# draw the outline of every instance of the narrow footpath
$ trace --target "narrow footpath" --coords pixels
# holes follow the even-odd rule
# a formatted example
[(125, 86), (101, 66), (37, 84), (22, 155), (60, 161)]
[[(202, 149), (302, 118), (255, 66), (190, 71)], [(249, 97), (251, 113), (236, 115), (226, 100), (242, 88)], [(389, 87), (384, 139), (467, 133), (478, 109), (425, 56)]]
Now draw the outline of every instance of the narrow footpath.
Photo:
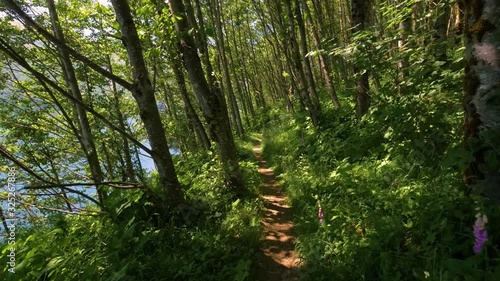
[(299, 280), (297, 270), (300, 260), (295, 250), (295, 239), (292, 221), (292, 211), (290, 206), (286, 205), (286, 196), (282, 191), (282, 187), (277, 183), (273, 172), (262, 157), (262, 150), (259, 143), (253, 150), (258, 161), (259, 171), (262, 179), (261, 196), (265, 203), (265, 214), (261, 221), (264, 227), (260, 250), (254, 265), (253, 275), (251, 280), (260, 281), (294, 281)]

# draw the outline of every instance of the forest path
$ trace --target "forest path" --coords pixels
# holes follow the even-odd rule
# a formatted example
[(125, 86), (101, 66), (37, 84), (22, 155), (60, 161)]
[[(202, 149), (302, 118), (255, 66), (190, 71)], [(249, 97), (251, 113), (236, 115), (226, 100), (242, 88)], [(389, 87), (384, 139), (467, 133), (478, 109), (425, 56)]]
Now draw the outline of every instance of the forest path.
[(285, 203), (287, 198), (283, 192), (280, 184), (276, 182), (273, 170), (269, 168), (267, 163), (262, 157), (262, 149), (259, 142), (253, 149), (258, 161), (259, 171), (262, 180), (261, 191), (261, 196), (265, 203), (265, 214), (261, 221), (264, 227), (263, 235), (259, 252), (253, 266), (253, 275), (251, 280), (258, 281), (294, 281), (299, 280), (297, 269), (300, 260), (296, 252), (294, 243), (295, 238), (292, 221), (292, 208)]

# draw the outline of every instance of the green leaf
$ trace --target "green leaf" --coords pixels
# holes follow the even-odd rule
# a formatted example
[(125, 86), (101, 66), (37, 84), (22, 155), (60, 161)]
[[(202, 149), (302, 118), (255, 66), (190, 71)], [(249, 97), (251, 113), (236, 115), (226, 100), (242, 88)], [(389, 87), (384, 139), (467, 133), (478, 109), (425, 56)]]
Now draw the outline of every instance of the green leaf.
[(58, 266), (64, 259), (61, 257), (56, 257), (52, 259), (48, 262), (46, 269), (48, 270), (51, 270)]
[(232, 207), (234, 208), (237, 207), (240, 202), (240, 199), (238, 199), (232, 203)]
[(116, 212), (118, 215), (126, 209), (130, 207), (131, 206), (131, 202), (129, 201), (126, 202), (120, 205), (121, 206), (117, 208), (116, 211)]
[(127, 271), (128, 265), (126, 265), (123, 267), (118, 271), (114, 273), (111, 279), (111, 281), (117, 281), (122, 280), (125, 276)]

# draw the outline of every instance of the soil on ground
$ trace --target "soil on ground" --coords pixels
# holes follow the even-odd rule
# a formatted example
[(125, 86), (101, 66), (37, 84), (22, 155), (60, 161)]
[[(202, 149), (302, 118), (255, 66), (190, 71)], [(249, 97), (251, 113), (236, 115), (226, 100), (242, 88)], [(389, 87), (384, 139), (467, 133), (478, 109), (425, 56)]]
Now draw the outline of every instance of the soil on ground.
[(261, 222), (264, 227), (260, 250), (254, 263), (253, 268), (252, 280), (257, 281), (294, 281), (299, 280), (297, 270), (300, 260), (295, 250), (295, 238), (292, 220), (292, 210), (286, 203), (287, 196), (282, 192), (282, 186), (277, 182), (273, 171), (268, 166), (266, 162), (262, 157), (262, 150), (259, 144), (253, 149), (258, 161), (259, 171), (262, 179), (261, 196), (265, 203), (265, 212)]

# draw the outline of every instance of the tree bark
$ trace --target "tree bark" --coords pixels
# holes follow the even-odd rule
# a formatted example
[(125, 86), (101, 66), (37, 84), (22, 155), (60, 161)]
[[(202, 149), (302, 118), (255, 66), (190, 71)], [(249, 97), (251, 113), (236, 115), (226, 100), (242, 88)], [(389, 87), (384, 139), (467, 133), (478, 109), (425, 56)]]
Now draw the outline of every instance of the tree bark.
[[(211, 63), (208, 49), (207, 38), (205, 31), (205, 27), (204, 20), (202, 12), (201, 4), (199, 0), (195, 0), (196, 17), (198, 18), (198, 31), (199, 35), (198, 42), (196, 42), (197, 47), (200, 49), (201, 59), (206, 69), (207, 78), (209, 87), (213, 90), (219, 87), (216, 84), (215, 74), (213, 70), (213, 67)], [(191, 5), (189, 5), (187, 10), (185, 10), (187, 18), (194, 17), (192, 9), (190, 9)], [(191, 0), (186, 0), (187, 3)], [(194, 25), (193, 28), (197, 28)], [(186, 25), (189, 26), (189, 24)]]
[(435, 4), (438, 10), (438, 16), (434, 24), (435, 33), (434, 36), (437, 46), (435, 57), (437, 61), (447, 62), (447, 46), (446, 41), (448, 30), (448, 23), (450, 11), (450, 6), (445, 4), (440, 4), (441, 1), (435, 0)]
[[(243, 103), (247, 106), (248, 111), (253, 119), (255, 118), (255, 111), (254, 106), (252, 100), (252, 96), (250, 88), (250, 85), (255, 85), (257, 80), (259, 79), (259, 72), (255, 71), (253, 75), (250, 75), (250, 69), (247, 64), (248, 61), (246, 55), (240, 55), (243, 54), (250, 54), (254, 55), (254, 48), (253, 44), (254, 38), (246, 38), (244, 41), (242, 34), (243, 29), (238, 26), (233, 26), (232, 32), (233, 36), (232, 37), (233, 45), (236, 46), (239, 44), (241, 46), (245, 46), (246, 50), (241, 51), (237, 52), (236, 59), (234, 60), (230, 57), (234, 66), (238, 61), (241, 63), (241, 67), (239, 69), (239, 73), (235, 69), (235, 76), (238, 81), (244, 97), (245, 102)], [(236, 20), (242, 23), (243, 21), (240, 15), (238, 15)], [(257, 89), (254, 88), (254, 98), (257, 99)], [(235, 21), (233, 17), (231, 17), (231, 21)], [(238, 79), (238, 73), (241, 78), (242, 79)], [(252, 34), (250, 29), (248, 34)], [(256, 67), (254, 64), (254, 70)], [(250, 42), (248, 45), (248, 40)], [(249, 118), (247, 115), (247, 119)]]
[(339, 109), (341, 106), (337, 96), (335, 88), (333, 84), (332, 79), (330, 75), (330, 68), (328, 62), (325, 58), (323, 54), (320, 40), (318, 30), (312, 19), (312, 15), (306, 0), (301, 0), (302, 5), (306, 14), (307, 20), (311, 27), (313, 39), (314, 46), (319, 53), (318, 55), (321, 73), (326, 86), (330, 95), (331, 100), (335, 108)]
[(205, 77), (199, 56), (193, 38), (189, 33), (189, 27), (187, 23), (185, 9), (181, 0), (169, 0), (170, 9), (175, 19), (175, 24), (179, 39), (183, 56), (184, 64), (187, 70), (192, 87), (197, 98), (208, 125), (211, 137), (216, 143), (222, 165), (225, 175), (226, 184), (230, 186), (234, 189), (238, 196), (244, 196), (245, 192), (232, 132), (231, 131), (227, 108), (222, 94), (216, 85), (211, 90)]
[(464, 102), (465, 116), (465, 145), (473, 154), (473, 160), (465, 171), (465, 179), (467, 184), (476, 192), (493, 201), (500, 202), (500, 167), (499, 163), (500, 155), (499, 151), (500, 145), (500, 21), (500, 3), (496, 0), (477, 0), (475, 1), (465, 1), (465, 19), (466, 71), (464, 84), (465, 96)]
[[(354, 67), (354, 71), (357, 76), (359, 76), (356, 85), (356, 113), (358, 118), (360, 118), (368, 112), (370, 105), (369, 87), (368, 74), (367, 70), (362, 70), (360, 66), (356, 65)], [(366, 0), (352, 0), (351, 12), (352, 18), (352, 28), (354, 33), (356, 32), (363, 31), (365, 27), (365, 11), (368, 1)]]
[[(131, 151), (128, 139), (122, 135), (122, 144), (123, 142), (122, 152), (125, 159), (125, 169), (127, 173), (126, 177), (128, 180), (133, 182), (136, 181), (136, 175), (133, 164), (132, 159), (132, 151)], [(113, 101), (115, 106), (115, 110), (120, 128), (124, 131), (126, 131), (125, 122), (122, 112), (121, 112), (119, 100), (120, 100), (121, 96), (118, 91), (117, 86), (115, 81), (110, 80), (111, 84), (111, 88), (113, 95)], [(109, 54), (107, 57), (108, 61), (108, 65), (110, 73), (113, 73), (113, 70), (111, 61), (111, 57)]]
[(140, 112), (140, 117), (144, 124), (151, 147), (152, 154), (151, 155), (158, 171), (161, 185), (163, 187), (168, 208), (174, 208), (179, 206), (184, 201), (183, 194), (174, 166), (158, 109), (156, 100), (144, 59), (140, 40), (132, 16), (130, 8), (126, 0), (112, 0), (112, 4), (115, 10), (116, 17), (125, 43), (128, 55), (129, 61), (132, 67), (133, 82), (132, 93), (138, 105)]
[[(406, 49), (406, 39), (408, 35), (411, 30), (411, 19), (412, 21), (411, 12), (403, 15), (398, 29), (399, 33), (398, 47), (401, 56), (404, 56), (397, 62), (398, 72), (398, 94), (401, 95), (406, 92), (405, 81), (407, 77), (408, 59), (403, 55)], [(405, 3), (399, 3), (404, 13), (406, 9)]]
[(320, 115), (321, 111), (321, 108), (316, 88), (315, 82), (311, 65), (308, 54), (307, 39), (304, 21), (301, 10), (299, 0), (295, 0), (295, 16), (300, 36), (300, 46), (302, 61), (304, 68), (304, 73), (306, 78), (309, 96), (310, 96), (311, 102), (317, 115)]
[(319, 113), (313, 103), (308, 93), (307, 89), (309, 88), (305, 73), (302, 65), (302, 61), (298, 44), (296, 40), (297, 36), (295, 30), (294, 15), (291, 0), (285, 0), (285, 6), (288, 18), (288, 30), (287, 34), (288, 44), (283, 44), (285, 49), (287, 45), (291, 47), (291, 57), (289, 61), (292, 64), (297, 76), (295, 78), (301, 85), (301, 89), (299, 89), (299, 92), (312, 120), (312, 122), (315, 126), (319, 126)]
[(222, 10), (221, 6), (218, 0), (212, 0), (211, 3), (213, 12), (215, 19), (215, 24), (217, 35), (217, 47), (218, 47), (220, 63), (222, 67), (222, 72), (226, 91), (227, 91), (228, 102), (230, 107), (230, 111), (233, 121), (236, 126), (236, 131), (239, 137), (243, 137), (244, 131), (239, 110), (232, 83), (229, 70), (228, 62), (225, 50), (225, 43), (223, 30), (221, 18)]
[(452, 17), (453, 15), (453, 28), (455, 35), (462, 35), (464, 32), (464, 0), (458, 0), (455, 4), (453, 8)]
[[(103, 173), (101, 169), (96, 147), (86, 111), (80, 104), (74, 103), (76, 114), (78, 121), (78, 129), (83, 144), (82, 149), (84, 150), (94, 182), (99, 183), (103, 181)], [(65, 49), (59, 47), (58, 49), (63, 71), (63, 75), (66, 85), (74, 97), (82, 102), (83, 99), (69, 54)], [(59, 20), (55, 5), (54, 0), (47, 0), (48, 8), (55, 37), (65, 45), (65, 39)], [(97, 185), (96, 188), (100, 203), (102, 204), (107, 194), (102, 188), (102, 186)]]
[(186, 88), (185, 79), (181, 63), (181, 57), (177, 57), (171, 61), (173, 61), (173, 71), (178, 85), (181, 93), (181, 97), (183, 101), (185, 110), (186, 112), (186, 116), (193, 125), (194, 127), (195, 134), (198, 140), (202, 147), (206, 149), (210, 149), (211, 145), (210, 141), (204, 127), (195, 110), (192, 104), (190, 99)]

